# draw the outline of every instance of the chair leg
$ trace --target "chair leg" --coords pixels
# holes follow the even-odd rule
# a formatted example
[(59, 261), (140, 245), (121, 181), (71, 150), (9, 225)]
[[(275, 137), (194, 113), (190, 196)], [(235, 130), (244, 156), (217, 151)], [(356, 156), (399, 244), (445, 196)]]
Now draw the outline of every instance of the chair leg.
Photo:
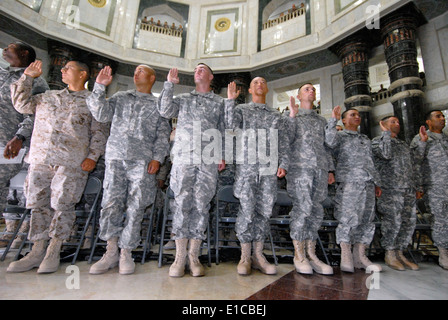
[(163, 253), (164, 237), (166, 226), (167, 214), (167, 210), (164, 210), (163, 216), (162, 220), (163, 218), (161, 233), (159, 248), (159, 252), (158, 267), (160, 268), (162, 267)]
[(207, 247), (208, 255), (208, 267), (211, 267), (211, 248), (210, 231), (210, 226), (211, 228), (210, 219), (208, 224), (207, 231), (207, 243), (208, 249)]
[[(22, 215), (21, 219), (19, 221), (18, 225), (14, 231), (12, 237), (4, 251), (2, 257), (1, 255), (0, 261), (4, 261), (6, 257), (6, 256), (10, 249), (12, 244), (18, 233), (25, 219), (30, 213), (31, 209), (26, 209)], [(21, 245), (18, 252), (17, 257), (18, 259), (18, 255), (21, 251), (21, 248), (23, 248), (23, 245)], [(25, 242), (27, 237), (22, 241), (22, 244), (26, 243)]]
[(269, 226), (269, 238), (271, 245), (271, 249), (273, 254), (275, 265), (278, 265), (278, 260), (276, 256), (274, 242), (273, 243), (273, 238), (270, 225)]
[(326, 251), (321, 240), (319, 235), (318, 234), (317, 241), (318, 242), (321, 249), (324, 255), (327, 265), (330, 265), (330, 262), (326, 253)]
[(77, 245), (76, 250), (73, 257), (72, 262), (71, 264), (74, 265), (75, 264), (80, 250), (82, 245), (85, 238), (85, 233), (86, 235), (89, 226), (92, 219), (93, 211), (91, 211), (86, 221), (78, 244)]

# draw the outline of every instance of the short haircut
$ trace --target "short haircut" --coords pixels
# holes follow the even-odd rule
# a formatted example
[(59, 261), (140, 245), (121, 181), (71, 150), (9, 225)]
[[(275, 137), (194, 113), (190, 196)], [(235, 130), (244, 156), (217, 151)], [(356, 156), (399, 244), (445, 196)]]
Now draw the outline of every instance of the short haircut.
[(424, 117), (425, 122), (426, 121), (431, 119), (433, 111), (434, 112), (441, 112), (441, 110), (432, 110), (428, 112), (427, 112)]
[(387, 116), (381, 119), (381, 121), (386, 121), (391, 118), (393, 117), (398, 119), (398, 117), (394, 115), (391, 115)]
[(26, 58), (26, 61), (24, 61), (28, 67), (32, 62), (34, 62), (36, 59), (36, 53), (34, 49), (29, 45), (21, 41), (17, 41), (13, 42), (17, 47), (19, 51), (19, 52), (28, 51), (28, 54)]
[(310, 85), (315, 86), (311, 83), (304, 83), (306, 84), (302, 84), (299, 88), (298, 90), (300, 93), (301, 88), (305, 86), (306, 85)]
[(200, 65), (203, 65), (207, 67), (210, 71), (213, 76), (214, 74), (213, 70), (206, 64), (201, 62), (199, 63), (198, 63), (196, 67)]
[(358, 113), (360, 112), (356, 109), (352, 108), (350, 109), (348, 109), (343, 112), (341, 116), (341, 119), (344, 119), (345, 118), (347, 113), (352, 110), (357, 111)]
[(87, 79), (90, 79), (90, 70), (89, 66), (85, 63), (81, 61), (77, 60), (72, 61), (75, 62), (78, 67), (81, 71), (85, 71), (87, 74)]

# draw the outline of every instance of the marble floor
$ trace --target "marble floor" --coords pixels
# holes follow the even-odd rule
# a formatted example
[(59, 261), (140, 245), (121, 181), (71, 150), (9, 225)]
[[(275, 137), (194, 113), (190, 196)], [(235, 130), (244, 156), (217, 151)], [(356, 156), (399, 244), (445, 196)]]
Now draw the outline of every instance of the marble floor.
[[(105, 274), (93, 276), (88, 273), (90, 264), (82, 260), (74, 266), (68, 263), (61, 263), (59, 271), (53, 274), (38, 275), (35, 270), (19, 274), (6, 273), (7, 267), (14, 257), (14, 253), (9, 253), (5, 261), (0, 262), (0, 299), (17, 300), (25, 299), (52, 300), (211, 300), (366, 300), (406, 300), (410, 299), (433, 300), (448, 300), (448, 271), (442, 269), (434, 262), (422, 262), (420, 271), (395, 271), (382, 264), (384, 272), (369, 274), (359, 270), (352, 274), (343, 273), (336, 267), (334, 276), (324, 276), (318, 275), (306, 276), (295, 273), (292, 263), (282, 263), (278, 264), (278, 274), (274, 276), (266, 276), (255, 270), (250, 276), (243, 277), (236, 274), (236, 262), (223, 262), (218, 265), (213, 263), (211, 267), (206, 267), (206, 277), (196, 278), (186, 275), (182, 278), (169, 278), (168, 273), (169, 263), (158, 269), (157, 262), (152, 259), (144, 264), (137, 263), (135, 275), (120, 276), (117, 269), (111, 270)], [(370, 291), (366, 286), (370, 283)]]

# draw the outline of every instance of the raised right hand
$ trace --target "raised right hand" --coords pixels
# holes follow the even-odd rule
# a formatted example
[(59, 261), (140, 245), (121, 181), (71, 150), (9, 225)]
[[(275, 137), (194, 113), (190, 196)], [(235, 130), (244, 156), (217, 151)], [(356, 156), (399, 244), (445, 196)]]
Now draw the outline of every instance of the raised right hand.
[(108, 86), (112, 82), (113, 78), (112, 73), (112, 69), (110, 66), (106, 66), (100, 71), (96, 79), (96, 82), (103, 85)]
[(294, 102), (296, 102), (294, 96), (290, 97), (290, 102), (289, 106), (290, 110), (290, 117), (295, 117), (297, 114), (299, 110), (299, 105)]
[(178, 75), (178, 69), (176, 68), (171, 68), (169, 72), (167, 77), (167, 81), (172, 83), (174, 84), (178, 84), (180, 81)]
[(420, 139), (421, 141), (426, 142), (428, 140), (428, 136), (425, 126), (421, 126), (419, 131)]
[(340, 120), (341, 116), (341, 107), (339, 106), (337, 106), (333, 109), (332, 114), (332, 118), (334, 118), (338, 120)]
[(24, 74), (33, 78), (36, 78), (42, 75), (42, 61), (38, 60), (37, 60), (33, 62), (25, 69)]

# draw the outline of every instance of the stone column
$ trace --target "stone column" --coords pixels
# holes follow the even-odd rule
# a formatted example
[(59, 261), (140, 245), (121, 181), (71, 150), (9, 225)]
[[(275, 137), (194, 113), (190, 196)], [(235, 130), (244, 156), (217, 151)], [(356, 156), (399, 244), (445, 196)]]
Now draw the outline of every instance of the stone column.
[(62, 82), (62, 77), (61, 70), (66, 64), (68, 62), (74, 58), (75, 54), (72, 47), (56, 41), (48, 40), (48, 51), (50, 58), (50, 65), (47, 78), (50, 89), (55, 90), (60, 90), (68, 86)]
[(355, 109), (359, 111), (362, 119), (360, 127), (360, 132), (371, 138), (370, 127), (370, 112), (372, 108), (372, 101), (369, 83), (369, 54), (371, 47), (367, 35), (362, 32), (361, 33), (350, 36), (339, 43), (333, 48), (335, 52), (341, 60), (342, 66), (344, 85), (345, 99), (344, 103), (346, 110)]
[(412, 141), (413, 137), (417, 134), (422, 121), (422, 109), (424, 94), (422, 90), (422, 81), (419, 76), (419, 67), (417, 59), (416, 30), (418, 26), (419, 16), (412, 10), (408, 8), (391, 14), (381, 20), (381, 33), (384, 45), (386, 60), (389, 68), (390, 86), (391, 97), (390, 101), (393, 105), (395, 115), (399, 118), (401, 126), (401, 131), (399, 137), (408, 143)]

